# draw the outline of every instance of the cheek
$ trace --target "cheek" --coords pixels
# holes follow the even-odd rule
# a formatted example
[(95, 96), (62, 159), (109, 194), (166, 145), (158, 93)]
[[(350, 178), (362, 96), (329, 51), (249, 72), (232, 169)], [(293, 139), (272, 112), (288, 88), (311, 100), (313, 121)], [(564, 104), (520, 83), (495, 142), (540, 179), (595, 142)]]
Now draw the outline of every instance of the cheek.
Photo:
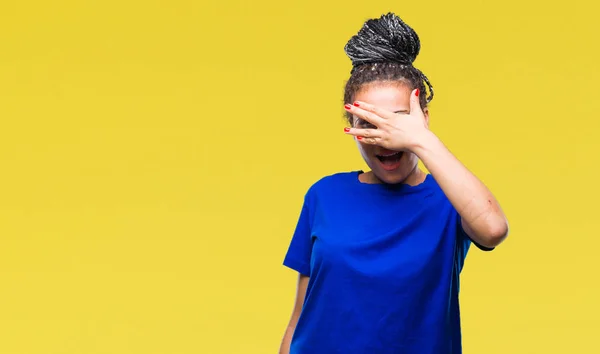
[(413, 153), (405, 153), (403, 157), (407, 163), (407, 167), (408, 166), (411, 168), (416, 164), (418, 163), (418, 157)]
[(372, 150), (371, 152), (372, 146), (369, 146), (371, 145), (361, 143), (357, 141), (356, 140), (356, 144), (359, 151), (364, 160), (368, 160), (370, 159), (372, 155)]
[(374, 147), (373, 146), (369, 144), (365, 144), (360, 142), (355, 139), (358, 148), (361, 152), (362, 153), (370, 154), (373, 150)]

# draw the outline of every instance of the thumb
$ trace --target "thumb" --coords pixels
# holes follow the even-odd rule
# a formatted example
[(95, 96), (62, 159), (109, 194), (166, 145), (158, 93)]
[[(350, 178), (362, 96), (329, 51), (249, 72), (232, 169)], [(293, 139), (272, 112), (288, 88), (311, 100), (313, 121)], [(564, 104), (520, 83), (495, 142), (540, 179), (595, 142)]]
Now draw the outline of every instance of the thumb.
[(417, 87), (416, 89), (412, 91), (410, 99), (410, 113), (413, 114), (417, 114), (421, 115), (423, 114), (422, 110), (420, 106), (419, 97), (420, 91)]

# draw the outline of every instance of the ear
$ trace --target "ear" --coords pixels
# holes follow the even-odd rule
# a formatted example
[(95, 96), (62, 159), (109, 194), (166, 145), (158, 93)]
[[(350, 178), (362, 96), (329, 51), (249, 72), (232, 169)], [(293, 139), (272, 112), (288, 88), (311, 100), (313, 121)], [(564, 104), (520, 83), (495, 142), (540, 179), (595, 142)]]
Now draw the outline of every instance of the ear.
[(425, 108), (423, 111), (426, 126), (429, 130), (429, 112), (428, 108)]

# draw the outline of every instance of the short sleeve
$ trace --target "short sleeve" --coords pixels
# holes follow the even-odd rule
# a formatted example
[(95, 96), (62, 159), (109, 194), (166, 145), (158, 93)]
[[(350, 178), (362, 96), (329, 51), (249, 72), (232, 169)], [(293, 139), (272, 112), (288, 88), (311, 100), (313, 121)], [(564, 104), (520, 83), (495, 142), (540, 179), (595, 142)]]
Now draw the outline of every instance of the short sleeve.
[(311, 230), (312, 220), (312, 206), (308, 192), (304, 199), (304, 202), (286, 255), (282, 264), (304, 275), (309, 276), (310, 274), (310, 263), (312, 252), (312, 234)]
[(455, 224), (457, 244), (457, 260), (459, 269), (462, 269), (465, 259), (472, 243), (479, 249), (483, 251), (491, 251), (495, 248), (489, 248), (481, 245), (471, 239), (467, 234), (464, 229), (462, 225), (462, 220), (459, 214), (455, 211)]
[(457, 248), (456, 255), (458, 266), (459, 271), (462, 270), (465, 260), (471, 244), (471, 240), (464, 230), (462, 226), (461, 218), (459, 214), (455, 212), (454, 224), (456, 232), (456, 246)]

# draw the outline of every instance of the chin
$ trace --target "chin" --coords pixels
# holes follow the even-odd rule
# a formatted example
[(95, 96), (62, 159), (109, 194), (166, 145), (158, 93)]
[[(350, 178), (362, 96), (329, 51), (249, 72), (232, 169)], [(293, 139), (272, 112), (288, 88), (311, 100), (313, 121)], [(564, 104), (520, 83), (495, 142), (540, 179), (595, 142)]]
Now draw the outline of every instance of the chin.
[(388, 184), (399, 184), (403, 182), (410, 176), (411, 172), (414, 168), (409, 165), (404, 163), (397, 168), (393, 170), (387, 170), (382, 167), (379, 161), (375, 160), (368, 164), (373, 174), (377, 179), (383, 183)]
[(404, 182), (411, 174), (417, 166), (417, 161), (413, 161), (414, 159), (408, 154), (403, 154), (404, 156), (394, 162), (384, 161), (376, 157), (370, 159), (368, 164), (375, 177), (383, 183), (388, 184), (399, 184)]

